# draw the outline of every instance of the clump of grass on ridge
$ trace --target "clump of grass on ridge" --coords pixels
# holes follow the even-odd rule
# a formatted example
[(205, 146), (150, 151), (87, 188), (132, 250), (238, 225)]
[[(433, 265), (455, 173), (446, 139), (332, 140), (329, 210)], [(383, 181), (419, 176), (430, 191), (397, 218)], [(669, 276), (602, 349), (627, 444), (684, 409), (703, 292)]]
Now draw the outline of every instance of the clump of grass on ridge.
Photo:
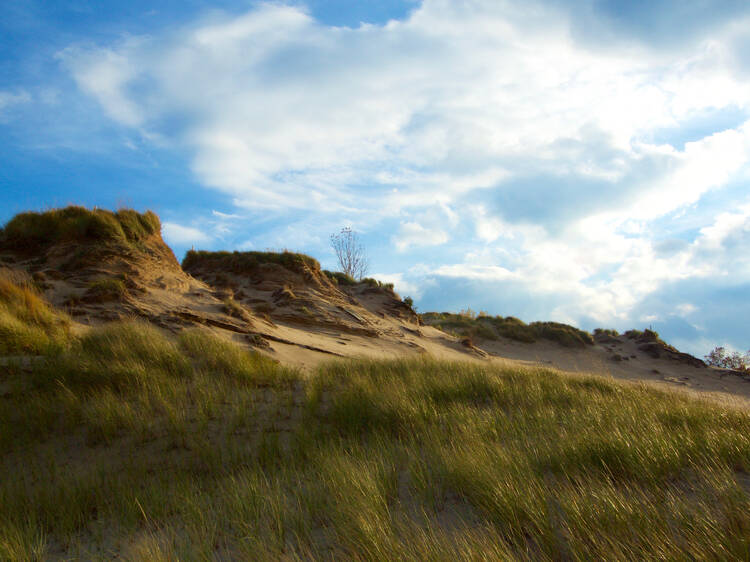
[(142, 214), (130, 209), (124, 209), (114, 212), (102, 209), (88, 209), (77, 206), (68, 207), (41, 212), (27, 212), (18, 214), (9, 221), (0, 232), (0, 245), (16, 250), (27, 251), (38, 251), (58, 242), (95, 241), (114, 243), (135, 243), (159, 232), (161, 227), (159, 219), (151, 210)]
[(342, 272), (336, 272), (327, 270), (323, 270), (323, 273), (333, 282), (337, 285), (348, 286), (352, 286), (358, 283), (354, 278)]
[(431, 325), (463, 337), (488, 339), (493, 340), (503, 337), (527, 343), (532, 343), (541, 339), (553, 341), (567, 347), (582, 347), (593, 343), (593, 337), (589, 333), (566, 324), (555, 322), (534, 322), (527, 324), (515, 317), (492, 316), (485, 314), (476, 314), (470, 310), (457, 313), (424, 313), (419, 316), (425, 325)]
[(268, 263), (279, 265), (292, 271), (301, 272), (306, 268), (316, 271), (320, 271), (320, 265), (318, 261), (311, 257), (304, 254), (286, 251), (278, 252), (258, 252), (254, 251), (242, 252), (236, 251), (232, 252), (222, 251), (215, 252), (190, 250), (186, 254), (181, 266), (188, 272), (203, 268), (218, 271), (224, 271), (241, 274), (251, 272), (261, 265)]

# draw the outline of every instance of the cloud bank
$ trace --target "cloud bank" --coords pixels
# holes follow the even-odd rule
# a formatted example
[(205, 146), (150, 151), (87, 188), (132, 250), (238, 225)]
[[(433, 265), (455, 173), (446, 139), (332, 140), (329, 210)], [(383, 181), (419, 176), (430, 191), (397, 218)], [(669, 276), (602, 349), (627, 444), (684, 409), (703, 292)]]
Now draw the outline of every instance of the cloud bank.
[[(742, 346), (738, 333), (700, 324), (718, 294), (750, 284), (748, 259), (750, 119), (750, 17), (742, 4), (704, 14), (705, 3), (685, 2), (681, 12), (653, 6), (638, 14), (624, 4), (425, 0), (403, 20), (354, 28), (325, 26), (299, 7), (264, 3), (241, 15), (203, 17), (190, 26), (101, 45), (72, 45), (58, 55), (82, 92), (96, 99), (109, 120), (189, 155), (191, 171), (203, 185), (229, 197), (238, 216), (288, 218), (260, 244), (325, 250), (326, 235), (341, 224), (353, 224), (379, 254), (377, 265), (407, 290), (424, 284), (421, 307), (484, 308), (495, 313), (623, 327), (645, 322), (670, 327), (676, 317), (694, 330), (686, 345), (709, 339)], [(702, 296), (691, 288), (666, 311), (657, 305), (648, 314), (643, 306), (669, 287), (691, 287), (704, 284)], [(179, 242), (197, 236), (174, 224), (166, 235)]]

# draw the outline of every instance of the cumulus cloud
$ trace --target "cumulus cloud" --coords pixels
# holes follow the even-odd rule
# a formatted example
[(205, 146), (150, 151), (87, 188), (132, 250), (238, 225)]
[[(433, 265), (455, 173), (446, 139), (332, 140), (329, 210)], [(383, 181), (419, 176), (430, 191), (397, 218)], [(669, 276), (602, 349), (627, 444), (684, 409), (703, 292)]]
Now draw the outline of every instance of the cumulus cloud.
[(394, 244), (398, 251), (402, 252), (410, 248), (440, 245), (448, 241), (448, 236), (444, 231), (437, 228), (431, 229), (424, 226), (416, 222), (403, 222), (400, 227), (398, 234), (393, 237)]
[(186, 226), (171, 222), (164, 222), (162, 225), (162, 233), (165, 239), (169, 244), (180, 245), (185, 245), (199, 243), (205, 243), (211, 240), (211, 237), (197, 228)]
[[(750, 145), (750, 71), (746, 53), (748, 13), (743, 2), (714, 11), (704, 2), (687, 2), (676, 17), (665, 3), (539, 2), (423, 0), (404, 20), (353, 28), (324, 26), (300, 7), (264, 3), (239, 16), (212, 16), (180, 29), (105, 45), (75, 45), (59, 54), (81, 90), (96, 99), (110, 118), (153, 139), (167, 139), (190, 154), (192, 173), (207, 187), (229, 195), (237, 209), (213, 215), (231, 229), (233, 213), (297, 217), (252, 240), (253, 246), (322, 244), (343, 218), (353, 219), (374, 234), (393, 224), (393, 235), (379, 236), (401, 255), (430, 252), (429, 270), (404, 272), (399, 284), (435, 282), (425, 296), (439, 294), (438, 285), (472, 287), (482, 295), (505, 291), (497, 306), (525, 301), (528, 312), (543, 304), (549, 317), (616, 322), (645, 317), (639, 306), (667, 286), (730, 274), (750, 282), (747, 261), (737, 256), (746, 239), (746, 207), (701, 207), (711, 194), (749, 176)], [(675, 311), (684, 319), (705, 308), (694, 298), (675, 301)], [(173, 224), (172, 236), (185, 240), (192, 235)], [(687, 29), (690, 42), (677, 37)]]
[[(177, 124), (178, 138), (194, 151), (193, 170), (205, 184), (234, 195), (240, 204), (251, 207), (303, 206), (360, 207), (362, 198), (382, 196), (382, 192), (355, 189), (366, 184), (400, 188), (402, 200), (413, 192), (420, 197), (410, 205), (425, 206), (424, 190), (449, 201), (479, 187), (503, 187), (503, 178), (556, 177), (560, 183), (588, 180), (622, 190), (656, 191), (655, 181), (680, 181), (680, 161), (694, 158), (642, 142), (645, 132), (675, 123), (704, 108), (747, 103), (746, 84), (737, 81), (721, 63), (722, 52), (706, 43), (693, 52), (647, 62), (636, 48), (619, 53), (597, 52), (575, 43), (567, 22), (554, 12), (545, 17), (537, 11), (502, 2), (450, 2), (427, 0), (405, 20), (354, 29), (323, 27), (298, 7), (264, 4), (242, 16), (195, 25), (162, 37), (130, 38), (119, 45), (103, 47), (71, 47), (60, 54), (82, 89), (97, 99), (112, 118), (124, 124), (160, 131), (165, 121)], [(724, 143), (742, 144), (737, 138)]]

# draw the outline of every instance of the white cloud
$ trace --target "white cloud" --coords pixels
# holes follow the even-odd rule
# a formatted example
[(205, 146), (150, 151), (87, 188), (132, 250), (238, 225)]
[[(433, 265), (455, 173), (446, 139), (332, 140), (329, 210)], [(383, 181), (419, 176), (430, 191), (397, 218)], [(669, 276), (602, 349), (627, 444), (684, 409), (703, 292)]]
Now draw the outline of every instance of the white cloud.
[(376, 273), (371, 276), (385, 283), (394, 283), (394, 289), (400, 296), (410, 296), (415, 299), (420, 297), (425, 288), (424, 286), (416, 283), (413, 283), (405, 279), (405, 275), (402, 273)]
[(186, 226), (171, 222), (164, 222), (162, 225), (162, 232), (166, 241), (171, 244), (183, 245), (209, 242), (211, 237), (197, 228)]
[[(112, 118), (126, 125), (157, 131), (164, 118), (183, 122), (179, 139), (194, 152), (193, 170), (203, 183), (235, 196), (237, 204), (248, 208), (368, 208), (375, 193), (364, 193), (357, 187), (370, 184), (397, 187), (400, 204), (419, 207), (437, 201), (450, 203), (470, 189), (495, 186), (516, 175), (546, 169), (612, 180), (623, 177), (647, 155), (659, 153), (678, 162), (658, 183), (641, 178), (650, 213), (663, 213), (690, 201), (731, 174), (745, 161), (744, 141), (727, 135), (688, 149), (684, 155), (647, 144), (650, 130), (674, 125), (705, 108), (748, 105), (747, 84), (730, 72), (725, 52), (717, 41), (701, 43), (693, 52), (659, 56), (634, 48), (617, 52), (590, 49), (573, 41), (565, 15), (548, 9), (544, 12), (503, 2), (426, 0), (407, 20), (353, 29), (325, 27), (295, 7), (264, 4), (240, 17), (217, 19), (159, 37), (129, 39), (119, 45), (102, 48), (70, 48), (60, 54), (82, 89), (96, 98)], [(594, 153), (571, 159), (570, 143), (584, 143), (601, 132), (621, 157), (601, 159)], [(690, 178), (685, 196), (657, 195)], [(705, 163), (717, 158), (718, 174), (710, 180)]]
[(398, 251), (403, 252), (410, 248), (415, 248), (440, 245), (446, 243), (449, 239), (447, 234), (442, 230), (438, 228), (427, 228), (416, 222), (405, 222), (400, 225), (398, 234), (394, 235), (392, 240)]
[[(734, 22), (729, 33), (707, 32), (698, 40), (663, 50), (631, 41), (610, 48), (578, 40), (574, 16), (534, 2), (426, 0), (404, 20), (352, 29), (323, 26), (299, 8), (265, 3), (239, 17), (214, 17), (171, 32), (100, 47), (71, 46), (60, 55), (82, 90), (94, 97), (113, 120), (139, 131), (143, 138), (173, 143), (189, 153), (193, 172), (202, 184), (228, 195), (241, 216), (297, 216), (291, 223), (243, 238), (259, 248), (306, 245), (325, 249), (327, 237), (345, 218), (371, 233), (383, 232), (383, 224), (397, 225), (397, 232), (381, 236), (402, 254), (430, 251), (430, 266), (389, 277), (411, 294), (423, 283), (464, 280), (498, 289), (512, 285), (530, 309), (542, 300), (557, 319), (594, 318), (604, 323), (646, 317), (637, 306), (666, 286), (689, 279), (750, 281), (750, 261), (741, 247), (748, 239), (749, 209), (733, 202), (702, 208), (702, 199), (750, 176), (750, 72), (739, 73), (735, 40), (747, 28)], [(690, 124), (703, 114), (725, 111), (736, 114), (736, 122), (698, 130)], [(235, 228), (234, 213), (215, 212), (214, 240)], [(705, 309), (705, 303), (684, 299), (674, 306), (683, 317)], [(189, 242), (203, 232), (175, 224), (171, 237)]]
[(519, 276), (511, 271), (502, 267), (496, 266), (486, 266), (463, 264), (440, 266), (434, 270), (434, 274), (439, 276), (488, 281), (504, 281), (512, 279), (518, 280)]
[(111, 118), (126, 125), (136, 127), (142, 124), (144, 118), (142, 104), (130, 98), (129, 91), (130, 82), (138, 78), (138, 62), (127, 55), (140, 45), (140, 41), (130, 39), (122, 46), (123, 52), (118, 52), (108, 49), (86, 50), (73, 47), (63, 50), (58, 56), (71, 71), (80, 87), (98, 100)]

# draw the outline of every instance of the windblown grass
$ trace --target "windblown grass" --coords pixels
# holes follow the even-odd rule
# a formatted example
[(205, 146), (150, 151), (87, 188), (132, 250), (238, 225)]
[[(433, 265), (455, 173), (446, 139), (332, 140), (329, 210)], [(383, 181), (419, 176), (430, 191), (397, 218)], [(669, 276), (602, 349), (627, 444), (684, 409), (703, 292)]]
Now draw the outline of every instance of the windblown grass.
[(48, 353), (64, 345), (68, 337), (70, 321), (65, 315), (52, 309), (39, 295), (30, 283), (16, 283), (9, 275), (0, 270), (0, 355), (36, 355)]
[(553, 341), (567, 347), (583, 347), (594, 343), (593, 337), (589, 333), (566, 324), (555, 322), (534, 322), (527, 324), (515, 317), (490, 316), (484, 314), (476, 315), (470, 310), (459, 313), (439, 313), (431, 312), (420, 314), (420, 318), (424, 324), (434, 326), (440, 329), (463, 337), (478, 338), (493, 340), (503, 337), (527, 343), (532, 343), (541, 339)]
[(130, 209), (123, 209), (116, 212), (96, 208), (91, 210), (77, 206), (68, 207), (41, 212), (27, 212), (18, 214), (9, 221), (0, 232), (0, 245), (18, 250), (39, 251), (57, 242), (94, 241), (121, 243), (129, 243), (138, 242), (160, 231), (161, 225), (158, 217), (153, 212), (148, 211), (142, 214)]
[(523, 370), (486, 365), (419, 360), (338, 362), (326, 365), (303, 381), (296, 373), (203, 332), (188, 332), (175, 341), (142, 324), (124, 323), (89, 333), (71, 351), (32, 375), (12, 375), (12, 393), (0, 402), (0, 558), (102, 558), (117, 555), (130, 559), (353, 559), (357, 560), (596, 559), (747, 559), (750, 554), (750, 415), (647, 389), (589, 377), (567, 377), (550, 370)]
[(190, 272), (202, 267), (219, 272), (246, 273), (253, 271), (263, 264), (270, 263), (282, 266), (292, 271), (301, 272), (306, 268), (316, 271), (320, 271), (320, 265), (318, 261), (311, 257), (304, 254), (287, 251), (277, 252), (260, 252), (254, 251), (242, 252), (236, 251), (232, 252), (220, 251), (215, 252), (190, 250), (186, 254), (182, 264), (183, 270)]

